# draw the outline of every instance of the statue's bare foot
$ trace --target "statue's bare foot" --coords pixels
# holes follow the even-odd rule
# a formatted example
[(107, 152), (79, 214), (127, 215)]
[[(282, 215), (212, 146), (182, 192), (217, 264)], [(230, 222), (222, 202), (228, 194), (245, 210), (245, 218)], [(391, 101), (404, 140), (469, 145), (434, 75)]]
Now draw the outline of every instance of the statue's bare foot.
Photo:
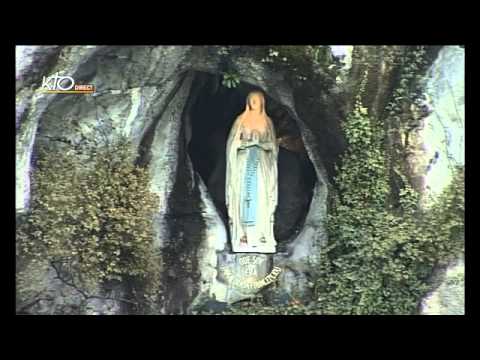
[(240, 244), (241, 243), (247, 244), (247, 238), (245, 234), (240, 240)]

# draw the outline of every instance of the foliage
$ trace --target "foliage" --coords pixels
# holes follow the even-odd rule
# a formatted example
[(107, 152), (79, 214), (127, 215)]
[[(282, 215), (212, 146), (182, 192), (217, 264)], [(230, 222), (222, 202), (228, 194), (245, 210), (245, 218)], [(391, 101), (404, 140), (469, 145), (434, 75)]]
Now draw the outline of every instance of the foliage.
[(234, 88), (238, 86), (240, 82), (240, 77), (238, 74), (231, 72), (233, 73), (225, 73), (223, 76), (222, 85), (228, 88)]
[(316, 315), (320, 314), (313, 303), (306, 305), (295, 299), (293, 299), (288, 304), (280, 305), (269, 305), (260, 297), (256, 297), (249, 300), (244, 301), (228, 306), (226, 310), (222, 311), (204, 310), (199, 311), (195, 314), (206, 315)]
[[(399, 71), (397, 85), (393, 91), (391, 97), (391, 101), (385, 106), (384, 117), (383, 121), (387, 129), (387, 138), (389, 155), (387, 159), (390, 168), (394, 171), (410, 175), (412, 171), (409, 167), (409, 163), (405, 159), (410, 149), (411, 137), (412, 131), (419, 127), (421, 120), (426, 114), (425, 100), (422, 89), (422, 78), (425, 68), (428, 64), (425, 58), (426, 51), (424, 47), (420, 46), (404, 52), (401, 56), (394, 57), (398, 66)], [(386, 61), (395, 61), (391, 59)]]
[[(398, 86), (393, 90), (391, 101), (377, 119), (373, 118), (360, 99), (366, 83), (361, 84), (355, 107), (342, 126), (349, 145), (337, 170), (328, 218), (329, 243), (322, 250), (322, 260), (313, 280), (314, 301), (308, 305), (293, 301), (287, 306), (272, 306), (255, 300), (231, 306), (224, 314), (415, 314), (419, 299), (430, 289), (430, 277), (436, 267), (447, 265), (463, 251), (464, 215), (464, 168), (459, 166), (450, 185), (431, 207), (423, 210), (419, 205), (419, 195), (410, 183), (408, 169), (405, 164), (409, 132), (418, 126), (422, 101), (419, 88), (420, 71), (424, 65), (424, 48), (420, 47), (399, 56), (392, 56), (391, 62), (399, 60)], [(34, 175), (32, 209), (26, 221), (17, 226), (19, 257), (44, 266), (46, 261), (63, 266), (83, 286), (92, 286), (100, 282), (136, 279), (145, 284), (146, 296), (154, 300), (159, 288), (158, 275), (161, 271), (159, 260), (153, 251), (153, 236), (151, 220), (157, 206), (155, 196), (149, 193), (147, 170), (134, 166), (125, 143), (111, 148), (99, 149), (92, 169), (82, 169), (74, 154), (51, 152), (41, 155)], [(284, 69), (301, 81), (314, 77), (317, 68), (328, 68), (331, 61), (326, 47), (306, 46), (269, 46), (256, 49), (264, 63)], [(239, 85), (239, 74), (226, 71), (221, 84), (231, 89)], [(402, 180), (395, 200), (391, 199), (393, 173)], [(230, 55), (231, 48), (220, 49), (222, 55)], [(24, 292), (33, 292), (26, 284)]]
[[(337, 74), (335, 68), (338, 64), (333, 57), (329, 46), (307, 45), (272, 45), (270, 46), (226, 46), (218, 47), (216, 54), (220, 56), (227, 77), (224, 76), (223, 85), (229, 87), (236, 87), (235, 80), (232, 84), (230, 79), (235, 79), (235, 70), (230, 62), (233, 57), (243, 57), (252, 58), (257, 60), (276, 71), (283, 72), (286, 78), (290, 80), (293, 85), (301, 85), (307, 80), (316, 80), (329, 81), (330, 78), (334, 79)], [(330, 75), (318, 77), (326, 74)], [(319, 82), (320, 85), (324, 83)]]
[(319, 315), (318, 311), (311, 307), (300, 304), (293, 304), (278, 306), (269, 306), (246, 303), (245, 305), (235, 306), (230, 307), (228, 311), (222, 313), (222, 315)]
[[(422, 117), (421, 74), (426, 64), (424, 47), (418, 47), (392, 56), (388, 61), (399, 62), (398, 85), (392, 92), (392, 99), (379, 118), (373, 118), (361, 102), (368, 74), (367, 72), (357, 95), (355, 107), (342, 126), (349, 145), (337, 170), (328, 218), (329, 243), (322, 249), (322, 260), (315, 272), (314, 289), (315, 299), (311, 304), (292, 303), (286, 306), (276, 307), (253, 301), (231, 306), (226, 313), (233, 314), (411, 314), (417, 313), (419, 300), (431, 289), (431, 276), (436, 268), (449, 264), (463, 251), (464, 215), (464, 167), (458, 167), (449, 186), (430, 208), (424, 209), (419, 206), (420, 195), (411, 184), (409, 169), (405, 166), (409, 132), (418, 126)], [(270, 49), (264, 63), (283, 62), (284, 53)], [(393, 189), (392, 175), (401, 178), (400, 187)], [(392, 134), (404, 141), (400, 143), (393, 140)], [(399, 192), (393, 200), (392, 191)]]
[(231, 50), (230, 47), (231, 46), (220, 46), (217, 51), (217, 54), (221, 56), (226, 56), (230, 55)]
[(277, 69), (282, 69), (287, 71), (287, 75), (297, 81), (302, 82), (306, 80), (311, 80), (315, 79), (319, 71), (328, 72), (333, 61), (329, 46), (294, 45), (284, 45), (282, 46), (277, 46), (259, 47), (259, 54), (262, 62), (270, 65)]
[(147, 169), (135, 166), (127, 141), (121, 141), (115, 145), (105, 146), (97, 150), (92, 168), (85, 168), (74, 153), (59, 151), (40, 152), (33, 178), (31, 210), (23, 223), (17, 225), (17, 235), (20, 258), (39, 263), (46, 260), (62, 273), (67, 273), (70, 283), (77, 285), (81, 288), (93, 291), (99, 283), (111, 281), (134, 280), (141, 284), (148, 297), (156, 295), (159, 289), (158, 276), (160, 268), (158, 257), (153, 250), (153, 237), (152, 218), (158, 206), (158, 198), (148, 190), (149, 180)]
[(429, 288), (428, 279), (437, 265), (447, 263), (463, 249), (463, 214), (464, 208), (463, 185), (463, 169), (459, 169), (450, 186), (434, 207), (428, 210), (421, 210), (418, 205), (419, 196), (406, 180), (400, 194), (398, 207), (388, 205), (389, 175), (382, 137), (383, 124), (369, 119), (368, 112), (358, 101), (355, 109), (343, 126), (349, 145), (336, 179), (338, 194), (334, 197), (328, 219), (330, 243), (324, 250), (315, 290), (318, 297), (317, 308), (324, 314), (411, 314), (416, 312), (419, 299)]
[[(430, 289), (429, 278), (434, 268), (451, 262), (463, 251), (464, 183), (464, 172), (460, 167), (450, 186), (439, 199), (434, 207), (426, 211), (418, 209), (418, 194), (409, 186), (401, 192), (401, 210), (389, 208), (384, 201), (388, 192), (386, 167), (381, 165), (381, 154), (371, 145), (380, 142), (368, 128), (368, 112), (358, 104), (349, 125), (360, 126), (351, 134), (356, 133), (350, 150), (345, 159), (339, 176), (343, 181), (342, 189), (334, 199), (328, 223), (330, 242), (324, 249), (323, 260), (315, 275), (315, 301), (306, 305), (296, 301), (284, 306), (271, 306), (255, 300), (231, 306), (221, 314), (236, 315), (300, 315), (343, 314), (413, 314), (417, 311), (419, 299)], [(365, 147), (367, 158), (365, 162), (359, 161), (357, 157), (351, 158), (358, 146)], [(369, 143), (357, 133), (369, 134)], [(369, 180), (365, 174), (370, 174)]]

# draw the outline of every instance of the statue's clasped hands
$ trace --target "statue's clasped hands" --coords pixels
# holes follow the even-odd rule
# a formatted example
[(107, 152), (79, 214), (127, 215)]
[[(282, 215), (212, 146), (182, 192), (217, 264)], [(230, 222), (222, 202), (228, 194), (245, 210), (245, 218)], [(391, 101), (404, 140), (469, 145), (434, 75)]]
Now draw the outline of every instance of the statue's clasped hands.
[(243, 148), (244, 148), (255, 145), (259, 145), (259, 143), (260, 143), (258, 134), (255, 132), (252, 133), (247, 136), (243, 136), (241, 139), (241, 143), (240, 147)]
[(251, 146), (255, 146), (255, 145), (259, 146), (265, 150), (265, 151), (269, 151), (273, 149), (273, 144), (272, 144), (268, 142), (261, 141), (260, 138), (259, 133), (255, 131), (254, 131), (247, 136), (242, 136), (240, 139), (241, 143), (239, 147), (241, 149), (245, 149)]

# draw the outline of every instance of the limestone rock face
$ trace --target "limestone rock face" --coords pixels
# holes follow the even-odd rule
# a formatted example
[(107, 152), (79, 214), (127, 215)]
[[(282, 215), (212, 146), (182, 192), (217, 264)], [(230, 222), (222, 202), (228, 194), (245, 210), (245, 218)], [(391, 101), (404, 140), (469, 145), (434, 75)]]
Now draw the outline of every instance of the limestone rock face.
[[(431, 112), (423, 121), (423, 127), (419, 130), (417, 140), (422, 145), (416, 160), (421, 166), (419, 170), (423, 186), (423, 206), (428, 207), (448, 185), (452, 180), (456, 166), (464, 166), (465, 162), (465, 69), (465, 55), (464, 50), (458, 46), (445, 46), (440, 51), (436, 59), (431, 66), (425, 78), (425, 85), (424, 89)], [(432, 276), (436, 290), (430, 293), (421, 301), (421, 313), (426, 315), (455, 314), (464, 314), (464, 273), (465, 262), (462, 256), (445, 269), (441, 268), (437, 269)]]
[(438, 270), (436, 276), (437, 285), (436, 289), (428, 294), (421, 302), (420, 313), (423, 315), (465, 315), (465, 283), (464, 279), (465, 275), (465, 266), (464, 257), (458, 259), (445, 269)]
[[(214, 204), (201, 178), (196, 174), (185, 146), (192, 136), (189, 109), (202, 90), (192, 88), (193, 79), (202, 72), (214, 76), (223, 72), (221, 68), (222, 59), (216, 47), (154, 46), (113, 47), (107, 46), (29, 47), (18, 51), (17, 88), (17, 160), (16, 164), (17, 194), (17, 213), (24, 213), (28, 208), (32, 155), (37, 147), (73, 149), (93, 149), (104, 141), (113, 141), (122, 134), (130, 137), (141, 160), (150, 164), (151, 178), (151, 189), (161, 197), (160, 207), (154, 221), (157, 247), (164, 249), (167, 267), (165, 303), (159, 313), (187, 313), (195, 299), (210, 298), (229, 283), (220, 284), (219, 271), (228, 239), (219, 209)], [(231, 65), (244, 83), (264, 90), (268, 97), (283, 108), (298, 126), (307, 154), (313, 165), (316, 179), (310, 207), (307, 214), (308, 200), (303, 199), (301, 205), (306, 217), (301, 233), (286, 244), (284, 252), (277, 254), (262, 265), (264, 274), (271, 270), (271, 261), (288, 266), (280, 277), (280, 287), (302, 290), (306, 279), (304, 274), (307, 264), (316, 262), (312, 255), (326, 238), (323, 222), (326, 212), (327, 178), (320, 155), (315, 152), (315, 139), (309, 128), (298, 115), (292, 88), (284, 79), (282, 74), (273, 71), (256, 59), (239, 56), (231, 59)], [(91, 83), (97, 87), (94, 96), (75, 96), (60, 94), (44, 94), (38, 92), (43, 77), (58, 72), (72, 77), (79, 83)], [(90, 304), (90, 313), (121, 312), (119, 304), (106, 311), (106, 303), (98, 299)], [(185, 263), (187, 257), (194, 263), (189, 269)], [(184, 243), (183, 250), (178, 250), (178, 243)], [(71, 297), (67, 296), (64, 299), (67, 303)]]
[(465, 76), (465, 58), (464, 49), (457, 46), (445, 46), (439, 53), (437, 58), (430, 68), (425, 79), (425, 91), (428, 105), (432, 112), (424, 119), (422, 128), (419, 135), (422, 141), (424, 161), (424, 181), (425, 197), (436, 198), (452, 179), (454, 166), (465, 164), (465, 88), (464, 80)]
[[(308, 277), (311, 270), (320, 260), (320, 246), (328, 239), (325, 225), (329, 179), (333, 174), (333, 165), (345, 147), (339, 124), (351, 105), (342, 94), (354, 93), (363, 70), (361, 63), (352, 57), (350, 74), (344, 76), (341, 86), (326, 72), (322, 72), (320, 83), (297, 84), (287, 80), (285, 73), (264, 64), (261, 60), (241, 53), (230, 55), (227, 61), (216, 46), (62, 46), (32, 47), (17, 50), (16, 129), (16, 214), (28, 212), (32, 158), (39, 147), (82, 150), (87, 154), (101, 144), (125, 136), (132, 140), (132, 152), (138, 154), (138, 163), (150, 165), (151, 190), (160, 196), (160, 205), (154, 219), (155, 245), (164, 255), (165, 273), (160, 274), (165, 290), (164, 299), (157, 309), (160, 314), (185, 314), (202, 305), (217, 307), (254, 296), (257, 292), (241, 293), (224, 271), (229, 267), (234, 274), (242, 255), (236, 256), (228, 252), (228, 235), (222, 197), (224, 183), (225, 129), (229, 129), (237, 108), (243, 109), (245, 96), (252, 89), (262, 89), (267, 96), (267, 110), (283, 138), (279, 158), (279, 189), (289, 193), (279, 199), (275, 232), (283, 238), (276, 254), (260, 256), (256, 270), (259, 277), (266, 276), (275, 265), (281, 268), (276, 287), (265, 295), (270, 299), (309, 296)], [(49, 268), (43, 276), (47, 297), (40, 302), (41, 308), (29, 308), (32, 313), (58, 312), (59, 306), (82, 305), (82, 313), (97, 314), (120, 314), (126, 311), (122, 304), (103, 295), (85, 302), (69, 286), (58, 281)], [(57, 72), (71, 76), (79, 83), (95, 84), (95, 95), (44, 94), (37, 91), (42, 83), (42, 78)], [(384, 74), (380, 71), (371, 77), (372, 97), (368, 105), (380, 111), (388, 94), (388, 85), (391, 78), (388, 66)], [(229, 72), (235, 73), (241, 81), (237, 89), (227, 89), (220, 84), (227, 64)], [(211, 107), (212, 111), (207, 113), (218, 119), (210, 123), (198, 108), (219, 94), (225, 102)], [(198, 137), (199, 131), (209, 126), (208, 132), (208, 138)], [(371, 54), (373, 50), (365, 48), (363, 52)]]
[[(423, 206), (428, 207), (448, 185), (452, 179), (455, 167), (464, 165), (465, 107), (464, 73), (465, 59), (464, 49), (459, 46), (430, 46), (425, 48), (429, 64), (424, 77), (420, 83), (425, 100), (424, 110), (416, 109), (423, 112), (420, 126), (412, 131), (409, 139), (411, 152), (407, 160), (414, 186), (421, 193)], [(404, 46), (375, 47), (367, 46), (355, 46), (350, 73), (344, 82), (345, 91), (355, 93), (360, 83), (359, 79), (369, 66), (366, 88), (362, 101), (374, 117), (380, 116), (386, 105), (395, 79), (395, 69), (387, 53), (400, 54), (406, 50)], [(464, 301), (463, 280), (464, 262), (461, 258), (446, 268), (438, 268), (432, 276), (432, 286), (436, 289), (420, 301), (420, 313), (433, 314), (461, 313)], [(355, 99), (351, 95), (343, 105), (348, 113)], [(450, 277), (453, 270), (458, 285), (453, 286)]]

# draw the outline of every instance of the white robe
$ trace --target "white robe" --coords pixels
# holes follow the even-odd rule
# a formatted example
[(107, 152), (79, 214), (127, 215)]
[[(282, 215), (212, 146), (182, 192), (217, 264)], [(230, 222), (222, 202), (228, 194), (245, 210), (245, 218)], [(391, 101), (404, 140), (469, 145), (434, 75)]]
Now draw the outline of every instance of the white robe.
[[(274, 214), (277, 205), (278, 191), (278, 173), (277, 166), (278, 146), (273, 125), (270, 119), (266, 116), (267, 124), (267, 129), (260, 137), (258, 144), (258, 165), (256, 173), (257, 192), (255, 226), (247, 226), (242, 223), (241, 215), (242, 201), (244, 196), (245, 174), (247, 166), (248, 150), (242, 146), (241, 134), (245, 138), (249, 137), (250, 131), (242, 126), (240, 116), (234, 123), (230, 132), (227, 144), (226, 189), (226, 202), (229, 218), (229, 225), (233, 252), (245, 252), (272, 253), (276, 252), (276, 243), (273, 232)], [(241, 243), (241, 239), (245, 234), (247, 238), (247, 244)]]

